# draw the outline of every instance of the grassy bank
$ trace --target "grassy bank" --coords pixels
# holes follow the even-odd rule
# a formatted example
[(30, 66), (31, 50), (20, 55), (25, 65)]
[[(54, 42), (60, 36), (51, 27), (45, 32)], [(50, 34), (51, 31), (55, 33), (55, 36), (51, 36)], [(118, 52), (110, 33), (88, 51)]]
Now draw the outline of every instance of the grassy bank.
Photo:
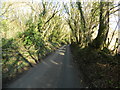
[(119, 77), (120, 73), (120, 63), (119, 59), (120, 61), (120, 56), (111, 56), (111, 55), (106, 53), (102, 51), (98, 51), (100, 52), (94, 50), (90, 48), (86, 48), (80, 49), (80, 48), (75, 46), (71, 46), (72, 53), (74, 58), (75, 63), (77, 63), (80, 69), (78, 70), (82, 70), (82, 71), (84, 74), (90, 87), (107, 88), (120, 88), (120, 81)]

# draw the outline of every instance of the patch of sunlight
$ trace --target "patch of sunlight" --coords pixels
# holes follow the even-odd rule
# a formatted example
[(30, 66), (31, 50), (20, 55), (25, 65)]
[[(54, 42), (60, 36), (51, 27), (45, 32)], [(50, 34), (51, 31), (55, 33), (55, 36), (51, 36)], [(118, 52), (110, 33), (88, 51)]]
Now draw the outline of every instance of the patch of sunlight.
[(36, 63), (33, 59), (30, 58), (28, 59), (30, 63), (31, 61), (32, 64), (36, 64)]
[(50, 65), (44, 61), (42, 61), (42, 63), (48, 66)]
[(106, 67), (110, 65), (108, 64), (97, 63), (97, 65), (99, 65), (101, 67)]
[(61, 52), (58, 54), (62, 55), (66, 55), (64, 53)]
[(54, 62), (56, 61), (51, 60), (51, 62), (57, 65), (60, 63)]
[(65, 50), (58, 50), (61, 52), (65, 52)]
[(24, 67), (24, 70), (29, 70), (29, 68), (28, 67)]

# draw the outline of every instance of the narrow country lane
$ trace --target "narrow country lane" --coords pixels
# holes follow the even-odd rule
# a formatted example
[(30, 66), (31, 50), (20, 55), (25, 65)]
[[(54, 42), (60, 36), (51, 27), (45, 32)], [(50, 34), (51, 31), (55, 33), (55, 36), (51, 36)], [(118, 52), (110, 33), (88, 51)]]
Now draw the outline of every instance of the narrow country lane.
[(76, 68), (74, 67), (73, 66), (72, 60), (72, 56), (71, 54), (69, 45), (65, 45), (59, 49), (54, 53), (48, 57), (41, 63), (37, 65), (33, 68), (32, 68), (20, 78), (14, 82), (9, 85), (8, 88), (82, 88), (82, 84), (80, 82), (79, 73), (78, 73)]

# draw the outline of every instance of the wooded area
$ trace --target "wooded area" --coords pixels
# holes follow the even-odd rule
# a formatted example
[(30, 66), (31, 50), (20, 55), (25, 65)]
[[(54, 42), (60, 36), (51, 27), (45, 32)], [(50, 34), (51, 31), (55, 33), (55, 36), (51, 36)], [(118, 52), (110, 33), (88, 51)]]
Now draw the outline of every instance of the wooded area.
[[(82, 1), (72, 2), (46, 2), (43, 0), (37, 4), (37, 2), (17, 1), (2, 1), (2, 6), (0, 9), (1, 13), (0, 14), (0, 31), (2, 35), (2, 75), (3, 83), (16, 77), (17, 75), (39, 63), (43, 60), (43, 58), (63, 45), (70, 44), (74, 58), (75, 62), (80, 66), (81, 70), (86, 70), (87, 76), (93, 84), (93, 87), (105, 87), (120, 88), (120, 80), (118, 77), (120, 73), (120, 66), (119, 68), (120, 60), (120, 52), (118, 49), (120, 43), (118, 36), (118, 30), (119, 20), (115, 20), (117, 24), (114, 24), (115, 22), (110, 23), (112, 19), (118, 18), (118, 12), (120, 9), (120, 4), (114, 2), (102, 2), (102, 0), (98, 2), (86, 2)], [(111, 28), (113, 26), (116, 28)]]

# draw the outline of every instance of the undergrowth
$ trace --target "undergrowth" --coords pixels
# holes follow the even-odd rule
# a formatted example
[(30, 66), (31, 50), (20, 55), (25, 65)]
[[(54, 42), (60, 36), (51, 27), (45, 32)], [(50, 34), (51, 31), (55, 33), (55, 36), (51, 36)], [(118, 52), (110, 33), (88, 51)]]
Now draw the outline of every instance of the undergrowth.
[(73, 57), (74, 55), (74, 59), (77, 64), (84, 74), (85, 74), (86, 78), (88, 78), (88, 82), (91, 84), (88, 86), (92, 87), (101, 88), (120, 88), (120, 81), (119, 77), (120, 73), (120, 65), (119, 67), (120, 62), (119, 59), (120, 61), (120, 56), (116, 55), (117, 56), (111, 56), (111, 55), (106, 53), (103, 51), (99, 51), (93, 50), (93, 49), (89, 47), (81, 49), (78, 47), (71, 46)]

